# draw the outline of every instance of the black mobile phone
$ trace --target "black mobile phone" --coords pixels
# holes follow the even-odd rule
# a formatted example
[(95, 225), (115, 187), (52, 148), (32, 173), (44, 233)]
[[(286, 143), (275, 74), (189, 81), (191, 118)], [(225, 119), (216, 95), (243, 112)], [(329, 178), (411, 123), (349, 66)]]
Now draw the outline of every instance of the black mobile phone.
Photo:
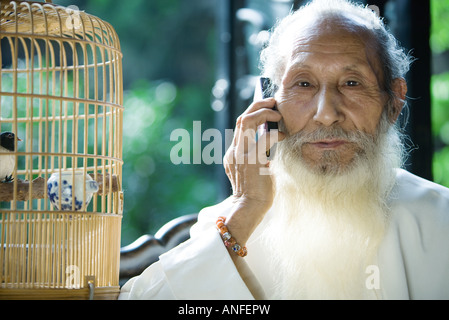
[[(262, 93), (262, 98), (265, 99), (270, 97), (274, 97), (275, 92), (276, 94), (277, 87), (273, 84), (272, 83), (270, 79), (265, 77), (261, 77), (260, 80), (260, 85)], [(263, 125), (262, 126), (262, 130), (268, 131), (273, 130), (278, 130), (278, 123), (276, 122), (272, 122), (268, 121)], [(266, 154), (267, 158), (271, 159), (274, 153), (275, 152), (270, 150), (266, 151)], [(273, 110), (276, 110), (276, 104), (273, 108)]]
[[(272, 84), (270, 79), (265, 77), (261, 77), (260, 79), (260, 83), (262, 91), (262, 98), (265, 99), (270, 97), (274, 97), (274, 95), (276, 91), (276, 87)], [(266, 124), (266, 130), (269, 131), (274, 129), (278, 130), (278, 123), (276, 122), (269, 122), (269, 120)], [(276, 110), (276, 106), (274, 106), (272, 110)]]

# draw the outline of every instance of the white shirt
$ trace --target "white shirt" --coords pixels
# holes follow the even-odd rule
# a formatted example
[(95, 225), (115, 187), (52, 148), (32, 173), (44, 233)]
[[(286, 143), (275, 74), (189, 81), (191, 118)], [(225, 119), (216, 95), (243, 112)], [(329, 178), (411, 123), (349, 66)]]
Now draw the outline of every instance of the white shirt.
[[(403, 170), (398, 170), (395, 186), (391, 193), (390, 206), (392, 214), (388, 230), (378, 252), (378, 269), (380, 277), (379, 296), (384, 299), (449, 299), (449, 189), (418, 177)], [(217, 216), (227, 216), (232, 204), (228, 200), (220, 204), (204, 209), (200, 212), (198, 222), (191, 228), (191, 238), (175, 248), (160, 256), (160, 260), (150, 266), (140, 275), (131, 279), (122, 287), (119, 299), (218, 299), (257, 299), (264, 298), (264, 292), (270, 292), (274, 282), (266, 267), (269, 257), (260, 253), (257, 228), (247, 243), (248, 251), (247, 257), (240, 259), (238, 269), (234, 264), (215, 226)]]

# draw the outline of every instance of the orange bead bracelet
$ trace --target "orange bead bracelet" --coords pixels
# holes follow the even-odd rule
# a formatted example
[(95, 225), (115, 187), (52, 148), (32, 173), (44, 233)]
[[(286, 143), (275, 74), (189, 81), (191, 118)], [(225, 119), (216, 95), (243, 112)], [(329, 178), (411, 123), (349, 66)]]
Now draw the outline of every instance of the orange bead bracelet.
[(229, 231), (225, 224), (226, 218), (224, 217), (219, 217), (216, 223), (217, 228), (220, 233), (225, 245), (227, 248), (231, 248), (235, 253), (241, 257), (245, 257), (247, 254), (247, 250), (245, 246), (240, 246), (232, 236)]

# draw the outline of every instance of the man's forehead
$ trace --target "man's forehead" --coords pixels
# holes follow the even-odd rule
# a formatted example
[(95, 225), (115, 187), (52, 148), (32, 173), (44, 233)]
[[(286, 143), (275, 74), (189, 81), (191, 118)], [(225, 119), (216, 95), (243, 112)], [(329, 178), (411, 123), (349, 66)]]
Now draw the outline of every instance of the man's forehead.
[(372, 44), (372, 38), (367, 34), (366, 29), (361, 28), (356, 23), (350, 22), (346, 19), (337, 19), (336, 23), (334, 18), (320, 22), (310, 24), (291, 34), (289, 48), (286, 48), (289, 53), (290, 64), (295, 63), (300, 63), (304, 60), (312, 56), (318, 56), (322, 57), (335, 55), (339, 57), (344, 57), (349, 60), (353, 59), (355, 65), (359, 63), (373, 65), (374, 52)]
[(322, 36), (318, 37), (299, 38), (295, 41), (292, 44), (290, 56), (290, 64), (295, 64), (307, 66), (304, 62), (310, 59), (318, 58), (319, 59), (327, 58), (328, 60), (337, 59), (344, 60), (351, 65), (355, 65), (369, 63), (365, 44), (356, 37), (348, 37), (345, 35), (337, 35), (333, 37)]
[(352, 40), (348, 41), (339, 41), (333, 42), (334, 38), (329, 38), (327, 42), (325, 38), (318, 39), (318, 41), (314, 41), (309, 38), (307, 39), (300, 39), (292, 43), (291, 54), (293, 56), (303, 53), (307, 54), (308, 53), (335, 54), (365, 54), (366, 46), (365, 44), (359, 41)]
[(300, 21), (299, 24), (292, 25), (290, 30), (287, 32), (292, 51), (301, 52), (299, 51), (308, 52), (312, 50), (323, 52), (356, 52), (367, 47), (368, 41), (372, 39), (368, 33), (366, 28), (358, 22), (351, 18), (344, 16), (331, 16), (329, 17), (316, 17), (307, 21)]

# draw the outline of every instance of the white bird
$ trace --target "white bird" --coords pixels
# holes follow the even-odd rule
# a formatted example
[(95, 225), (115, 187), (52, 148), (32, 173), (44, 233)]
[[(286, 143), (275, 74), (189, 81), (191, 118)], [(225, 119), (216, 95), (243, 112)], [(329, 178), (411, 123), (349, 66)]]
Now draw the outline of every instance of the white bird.
[[(0, 181), (5, 182), (11, 182), (13, 179), (12, 174), (14, 170), (15, 164), (15, 158), (13, 154), (15, 147), (15, 134), (12, 132), (2, 132), (0, 136), (1, 140), (0, 145)], [(19, 138), (17, 138), (18, 141), (23, 141)]]

